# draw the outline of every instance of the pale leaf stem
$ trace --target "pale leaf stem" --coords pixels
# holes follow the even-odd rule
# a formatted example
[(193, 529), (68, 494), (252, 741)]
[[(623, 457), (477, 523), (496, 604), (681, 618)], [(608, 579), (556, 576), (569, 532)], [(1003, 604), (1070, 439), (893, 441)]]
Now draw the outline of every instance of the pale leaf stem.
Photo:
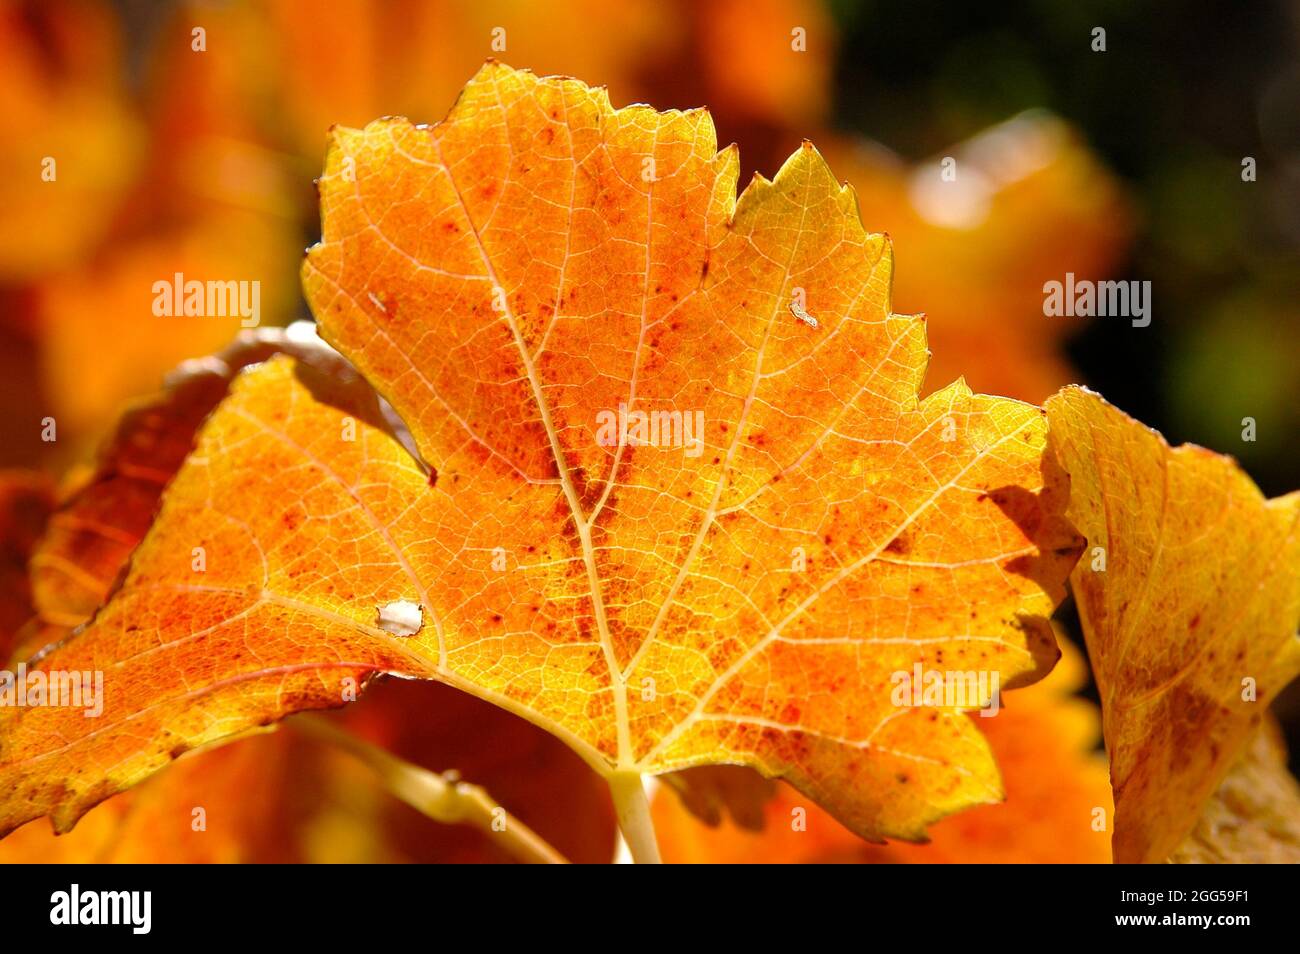
[(627, 843), (634, 862), (658, 864), (661, 860), (642, 776), (637, 773), (614, 773), (608, 780), (620, 828)]
[(461, 781), (457, 773), (448, 772), (441, 775), (405, 761), (336, 725), (325, 717), (300, 714), (288, 723), (311, 737), (332, 744), (362, 761), (377, 775), (391, 794), (435, 821), (447, 824), (468, 824), (502, 840), (506, 848), (517, 858), (532, 863), (565, 864), (567, 860), (534, 831), (499, 806), (481, 786)]

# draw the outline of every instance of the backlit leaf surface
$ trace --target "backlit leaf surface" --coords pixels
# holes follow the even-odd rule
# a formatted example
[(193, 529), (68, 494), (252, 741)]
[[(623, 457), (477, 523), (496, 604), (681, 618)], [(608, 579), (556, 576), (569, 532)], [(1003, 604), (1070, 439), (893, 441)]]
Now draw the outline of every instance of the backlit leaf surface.
[[(51, 812), (58, 827), (181, 753), (299, 709), (339, 704), (345, 684), (382, 670), (448, 682), (507, 708), (560, 736), (602, 774), (657, 773), (712, 763), (743, 763), (789, 780), (863, 836), (920, 838), (935, 817), (1002, 794), (987, 743), (962, 708), (896, 707), (890, 675), (913, 668), (996, 671), (1004, 688), (1040, 677), (1057, 654), (1047, 621), (1081, 542), (1063, 517), (1065, 481), (1046, 459), (1042, 411), (953, 384), (920, 401), (926, 354), (923, 320), (889, 312), (890, 247), (863, 230), (852, 195), (807, 144), (770, 181), (759, 177), (736, 199), (737, 151), (717, 151), (708, 113), (611, 108), (602, 90), (488, 64), (436, 128), (390, 119), (335, 134), (321, 188), (325, 240), (310, 253), (303, 282), (323, 333), (397, 409), (419, 450), (415, 458), (353, 388), (283, 356), (241, 376), (201, 432), (116, 595), (88, 626), (38, 661), (46, 667), (106, 669), (110, 687), (102, 720), (54, 707), (3, 714), (3, 824)], [(638, 445), (604, 427), (621, 405), (693, 424)], [(380, 609), (398, 600), (420, 606), (420, 631), (403, 637), (383, 627)]]
[(799, 793), (782, 784), (758, 814), (758, 825), (739, 815), (710, 827), (688, 814), (689, 803), (662, 789), (652, 805), (664, 860), (671, 863), (1072, 863), (1108, 863), (1111, 859), (1109, 829), (1097, 825), (1097, 818), (1108, 825), (1112, 813), (1105, 759), (1095, 748), (1100, 737), (1100, 716), (1095, 705), (1074, 695), (1086, 680), (1086, 664), (1079, 650), (1062, 637), (1060, 662), (1043, 681), (1008, 696), (997, 717), (976, 719), (989, 740), (1005, 783), (1006, 802), (979, 806), (944, 819), (931, 827), (927, 844), (892, 843), (881, 845), (866, 844)]

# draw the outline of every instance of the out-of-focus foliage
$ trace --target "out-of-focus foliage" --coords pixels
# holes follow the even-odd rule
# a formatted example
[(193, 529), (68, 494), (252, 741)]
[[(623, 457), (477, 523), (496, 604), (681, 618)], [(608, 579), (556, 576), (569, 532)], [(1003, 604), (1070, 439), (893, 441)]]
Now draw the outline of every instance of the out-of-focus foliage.
[(1125, 250), (1130, 239), (1132, 214), (1120, 186), (1066, 123), (1045, 114), (1023, 114), (923, 162), (909, 164), (878, 145), (832, 139), (826, 150), (830, 162), (856, 189), (864, 222), (891, 235), (900, 266), (895, 273), (895, 307), (903, 313), (924, 312), (929, 318), (929, 342), (933, 355), (928, 380), (934, 386), (963, 374), (972, 387), (1037, 403), (1079, 376), (1062, 354), (1062, 341), (1079, 331), (1083, 319), (1047, 318), (1043, 313), (1043, 277), (1072, 273), (1081, 280), (1108, 276)]

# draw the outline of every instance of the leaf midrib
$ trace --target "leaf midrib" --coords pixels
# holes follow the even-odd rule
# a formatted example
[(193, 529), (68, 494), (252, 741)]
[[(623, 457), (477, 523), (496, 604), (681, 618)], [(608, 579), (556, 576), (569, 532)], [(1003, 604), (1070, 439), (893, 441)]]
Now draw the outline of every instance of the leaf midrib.
[[(626, 682), (622, 679), (613, 649), (595, 558), (589, 523), (583, 514), (579, 498), (559, 441), (534, 363), (525, 344), (507, 295), (502, 294), (502, 317), (506, 322), (522, 363), (550, 445), (564, 495), (577, 531), (587, 572), (601, 649), (608, 672), (615, 713), (617, 748), (615, 770), (628, 769), (632, 752), (627, 703)], [(484, 267), (493, 288), (503, 288), (480, 232), (449, 166), (444, 158), (436, 131), (431, 131), (429, 139), (478, 249)]]

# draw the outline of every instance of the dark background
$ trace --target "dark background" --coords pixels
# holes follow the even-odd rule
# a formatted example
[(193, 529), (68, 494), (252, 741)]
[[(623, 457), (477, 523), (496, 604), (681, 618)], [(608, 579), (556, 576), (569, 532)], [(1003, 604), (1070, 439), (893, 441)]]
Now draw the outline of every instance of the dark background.
[[(1269, 497), (1300, 488), (1300, 457), (1293, 444), (1300, 421), (1300, 59), (1300, 5), (1268, 2), (1138, 2), (953, 4), (930, 0), (897, 3), (836, 1), (831, 6), (843, 33), (835, 80), (836, 121), (845, 128), (865, 132), (911, 157), (927, 156), (1023, 109), (1045, 106), (1075, 124), (1137, 198), (1140, 216), (1137, 240), (1122, 278), (1152, 280), (1153, 323), (1139, 332), (1115, 322), (1093, 321), (1069, 345), (1069, 356), (1089, 384), (1127, 412), (1163, 432), (1172, 443), (1195, 442), (1237, 456)], [(1082, 40), (1096, 25), (1106, 28), (1107, 50), (1097, 54)], [(1241, 417), (1256, 417), (1259, 438), (1253, 445), (1240, 440)], [(1257, 159), (1257, 182), (1241, 182), (1241, 159)]]

